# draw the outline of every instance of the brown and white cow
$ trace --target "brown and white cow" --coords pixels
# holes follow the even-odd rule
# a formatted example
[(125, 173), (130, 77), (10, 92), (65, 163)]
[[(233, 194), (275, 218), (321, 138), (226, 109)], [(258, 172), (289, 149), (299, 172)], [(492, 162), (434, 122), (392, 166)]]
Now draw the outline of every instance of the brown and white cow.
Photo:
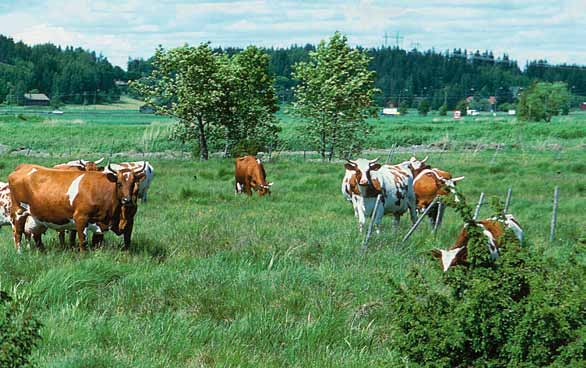
[(266, 178), (266, 172), (262, 163), (261, 160), (253, 156), (245, 156), (236, 159), (235, 166), (235, 190), (236, 194), (245, 193), (248, 195), (252, 195), (252, 191), (253, 189), (259, 193), (259, 197), (266, 194), (270, 194), (270, 188), (274, 183), (267, 183)]
[(103, 172), (91, 171), (70, 171), (51, 169), (36, 165), (21, 164), (9, 176), (9, 186), (12, 203), (11, 212), (16, 249), (20, 252), (20, 242), (25, 229), (25, 225), (31, 218), (35, 229), (76, 230), (79, 238), (80, 252), (84, 249), (88, 229), (100, 234), (110, 229), (118, 235), (124, 235), (124, 246), (129, 247), (136, 209), (138, 183), (144, 175), (144, 170), (137, 172), (130, 170), (114, 170), (109, 167)]
[(89, 171), (103, 171), (105, 168), (97, 166), (105, 159), (103, 158), (96, 161), (87, 161), (82, 159), (71, 161), (53, 166), (54, 169), (66, 170)]
[(359, 222), (359, 227), (362, 232), (367, 217), (371, 215), (375, 207), (377, 196), (381, 193), (381, 200), (374, 218), (374, 223), (377, 233), (384, 213), (391, 213), (394, 217), (395, 226), (398, 226), (401, 215), (409, 210), (412, 223), (416, 222), (416, 210), (415, 195), (413, 189), (413, 172), (421, 168), (421, 162), (413, 158), (398, 165), (382, 165), (377, 162), (379, 158), (372, 160), (362, 159), (350, 160), (345, 164), (346, 174), (342, 184), (342, 192), (346, 198), (350, 198), (354, 208), (355, 214)]
[[(449, 172), (434, 168), (428, 168), (421, 171), (414, 179), (414, 188), (417, 204), (418, 211), (422, 211), (430, 205), (437, 196), (444, 196), (451, 193), (456, 195), (455, 186), (457, 182), (464, 179), (464, 176), (453, 178)], [(437, 217), (438, 206), (437, 205), (428, 212), (432, 225), (434, 225)], [(440, 214), (439, 223), (444, 214)]]
[[(492, 258), (495, 259), (499, 257), (499, 250), (502, 245), (503, 236), (507, 228), (512, 230), (517, 239), (522, 243), (524, 236), (523, 230), (515, 218), (511, 214), (507, 214), (504, 219), (492, 218), (487, 219), (476, 222), (476, 226), (478, 226), (486, 239), (487, 250), (489, 251)], [(468, 254), (467, 249), (469, 239), (468, 228), (468, 223), (462, 229), (454, 245), (447, 250), (437, 249), (432, 250), (433, 256), (441, 260), (442, 266), (444, 272), (453, 266), (466, 263)]]

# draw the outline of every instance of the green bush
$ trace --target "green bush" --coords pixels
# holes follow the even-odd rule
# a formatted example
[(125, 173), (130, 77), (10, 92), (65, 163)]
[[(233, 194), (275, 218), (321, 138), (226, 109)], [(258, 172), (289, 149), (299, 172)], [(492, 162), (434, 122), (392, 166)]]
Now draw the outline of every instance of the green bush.
[[(406, 285), (395, 286), (395, 293), (387, 310), (379, 312), (393, 324), (392, 344), (416, 366), (435, 367), (505, 367), (586, 366), (586, 283), (583, 276), (586, 271), (586, 267), (577, 261), (577, 251), (564, 263), (548, 261), (540, 251), (521, 246), (511, 233), (506, 234), (500, 258), (492, 262), (486, 249), (486, 241), (478, 228), (469, 226), (470, 240), (468, 244), (468, 265), (450, 268), (443, 276), (443, 289), (433, 285), (418, 272), (414, 270)], [(470, 208), (460, 212), (466, 220), (470, 220)]]
[(442, 116), (446, 116), (447, 114), (447, 105), (443, 104), (444, 105), (441, 105), (438, 111), (439, 115)]
[(40, 324), (22, 304), (12, 299), (7, 293), (0, 291), (0, 367), (30, 367), (34, 366), (30, 359), (31, 352), (40, 340), (39, 330)]

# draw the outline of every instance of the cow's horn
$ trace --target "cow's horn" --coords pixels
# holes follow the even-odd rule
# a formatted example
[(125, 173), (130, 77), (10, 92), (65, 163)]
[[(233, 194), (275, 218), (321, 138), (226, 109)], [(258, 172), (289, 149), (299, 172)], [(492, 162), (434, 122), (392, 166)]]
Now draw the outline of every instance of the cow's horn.
[(117, 171), (112, 169), (111, 164), (108, 164), (106, 168), (106, 171), (112, 173), (117, 173)]
[(369, 160), (369, 164), (373, 164), (377, 162), (380, 158), (381, 157), (378, 157), (372, 160)]
[(421, 159), (421, 163), (424, 163), (428, 160), (429, 156), (426, 156), (422, 161)]
[(104, 157), (102, 157), (102, 158), (96, 161), (95, 162), (96, 165), (100, 164), (104, 159)]
[(269, 182), (267, 185), (267, 187), (269, 187), (273, 185), (274, 183), (273, 182)]
[(463, 180), (465, 177), (466, 176), (462, 176), (455, 178), (451, 179), (453, 183), (454, 182), (455, 182)]
[(357, 164), (356, 161), (348, 159), (347, 158), (347, 162), (354, 166), (358, 165)]
[(145, 172), (146, 167), (146, 163), (147, 162), (143, 161), (142, 168), (140, 170), (136, 170), (135, 169), (134, 174), (139, 174), (143, 172), (144, 170)]

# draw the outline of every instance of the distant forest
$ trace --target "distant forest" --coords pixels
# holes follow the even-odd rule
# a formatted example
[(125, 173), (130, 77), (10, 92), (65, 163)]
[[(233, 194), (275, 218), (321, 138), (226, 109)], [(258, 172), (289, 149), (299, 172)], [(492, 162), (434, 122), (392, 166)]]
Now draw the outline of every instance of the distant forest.
[[(376, 72), (376, 86), (382, 91), (377, 97), (377, 103), (382, 106), (396, 105), (405, 102), (414, 107), (423, 99), (427, 99), (434, 110), (445, 103), (451, 110), (461, 99), (476, 95), (478, 101), (485, 101), (490, 96), (495, 96), (498, 104), (513, 103), (519, 91), (536, 80), (566, 82), (571, 94), (581, 96), (574, 101), (583, 101), (586, 94), (586, 68), (569, 65), (551, 65), (543, 60), (531, 61), (522, 69), (506, 55), (495, 57), (490, 51), (470, 53), (456, 49), (448, 52), (405, 50), (394, 47), (364, 49), (372, 56), (371, 68)], [(79, 48), (68, 47), (63, 48), (50, 44), (30, 46), (0, 35), (0, 102), (20, 104), (25, 93), (44, 93), (57, 103), (91, 104), (116, 101), (122, 92), (115, 81), (135, 80), (149, 74), (152, 68), (148, 59), (129, 59), (126, 72), (118, 66), (113, 66), (104, 56)], [(292, 46), (288, 48), (270, 48), (265, 50), (271, 57), (271, 70), (275, 77), (275, 85), (281, 101), (289, 102), (293, 99), (292, 88), (296, 83), (291, 77), (292, 67), (296, 62), (308, 60), (310, 52), (316, 47), (309, 44), (304, 46)], [(216, 51), (231, 54), (241, 52), (240, 48), (223, 48)]]
[(50, 97), (54, 103), (89, 104), (119, 100), (120, 92), (116, 86), (115, 80), (126, 80), (126, 73), (122, 68), (113, 66), (104, 56), (79, 48), (67, 47), (63, 49), (51, 44), (29, 46), (21, 42), (15, 42), (10, 38), (0, 35), (0, 102), (7, 102), (11, 104), (22, 104), (24, 93), (43, 93)]
[[(530, 61), (522, 71), (515, 61), (504, 55), (496, 58), (491, 51), (469, 53), (460, 49), (445, 52), (412, 50), (408, 51), (394, 47), (365, 49), (372, 58), (371, 67), (376, 73), (376, 86), (382, 91), (377, 97), (378, 106), (397, 106), (402, 102), (407, 102), (409, 106), (415, 107), (423, 99), (427, 99), (434, 110), (445, 104), (452, 110), (460, 100), (473, 95), (476, 101), (483, 101), (488, 105), (489, 96), (495, 96), (498, 104), (513, 103), (520, 90), (537, 80), (566, 82), (572, 95), (586, 96), (586, 67), (571, 65), (551, 65), (545, 60)], [(305, 46), (292, 46), (288, 48), (266, 49), (271, 58), (271, 70), (274, 74), (277, 92), (282, 102), (289, 102), (293, 99), (292, 88), (296, 83), (291, 77), (292, 67), (296, 62), (309, 60), (309, 52), (315, 50), (315, 46), (309, 44)], [(136, 79), (149, 73), (151, 68), (148, 60), (134, 59), (128, 62), (128, 78)], [(242, 51), (238, 48), (218, 48), (217, 51), (232, 54)], [(583, 96), (574, 100), (583, 102)]]

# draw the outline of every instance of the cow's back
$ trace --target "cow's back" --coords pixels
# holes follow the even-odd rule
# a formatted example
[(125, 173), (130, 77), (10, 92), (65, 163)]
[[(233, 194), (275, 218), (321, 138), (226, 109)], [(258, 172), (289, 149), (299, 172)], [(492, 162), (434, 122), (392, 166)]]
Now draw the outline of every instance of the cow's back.
[(397, 166), (383, 165), (377, 172), (376, 179), (380, 180), (385, 193), (386, 193), (384, 207), (386, 212), (401, 214), (407, 211), (410, 202), (415, 203), (415, 196), (413, 186), (413, 177), (411, 172), (407, 169), (401, 168)]

